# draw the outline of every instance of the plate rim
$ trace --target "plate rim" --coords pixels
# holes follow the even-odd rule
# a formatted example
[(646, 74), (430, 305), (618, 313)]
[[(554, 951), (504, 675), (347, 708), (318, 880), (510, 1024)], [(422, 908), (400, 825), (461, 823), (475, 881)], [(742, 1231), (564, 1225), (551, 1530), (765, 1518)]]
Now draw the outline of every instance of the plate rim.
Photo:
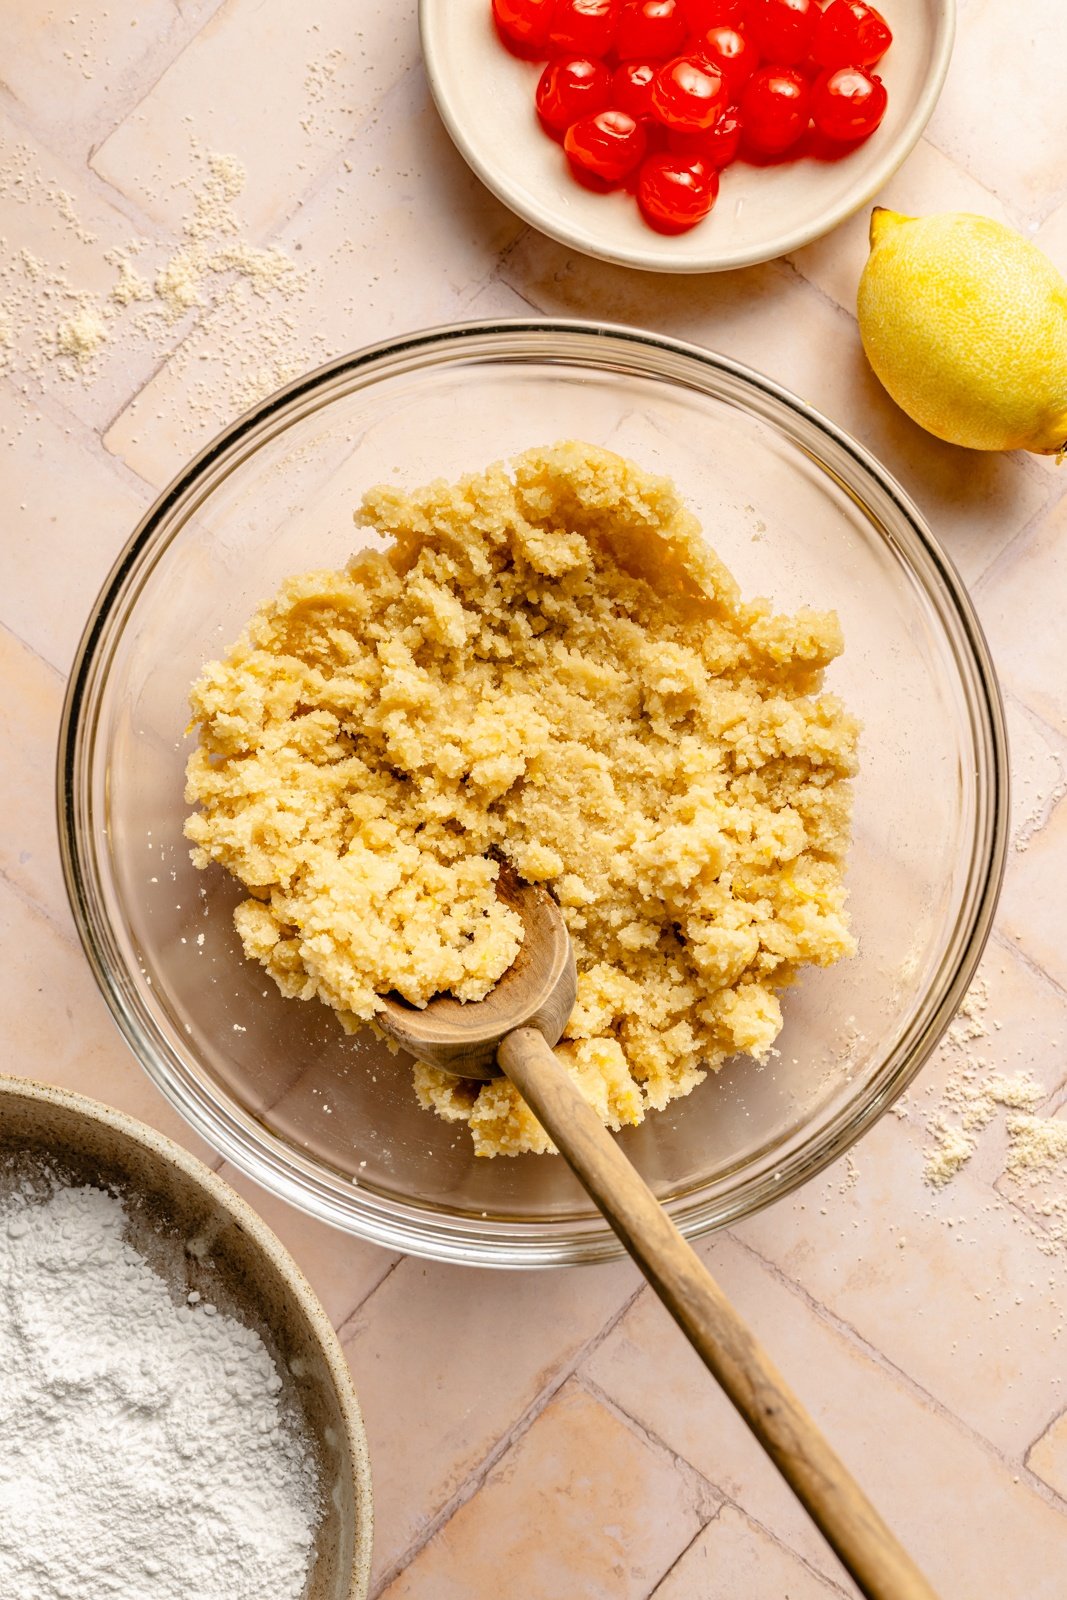
[(672, 255), (667, 244), (642, 247), (599, 245), (587, 238), (584, 231), (572, 230), (553, 208), (532, 203), (529, 191), (513, 183), (484, 157), (479, 146), (469, 139), (450, 99), (448, 74), (442, 71), (435, 30), (456, 4), (456, 0), (419, 0), (418, 21), (423, 64), (433, 101), (452, 142), (484, 186), (529, 226), (586, 256), (612, 264), (643, 271), (694, 275), (738, 270), (785, 256), (833, 230), (873, 199), (913, 151), (928, 124), (941, 93), (951, 59), (956, 30), (957, 0), (933, 0), (937, 8), (937, 33), (925, 83), (912, 114), (869, 173), (866, 180), (808, 222), (781, 233), (763, 244), (731, 250), (710, 250), (704, 255), (682, 259)]

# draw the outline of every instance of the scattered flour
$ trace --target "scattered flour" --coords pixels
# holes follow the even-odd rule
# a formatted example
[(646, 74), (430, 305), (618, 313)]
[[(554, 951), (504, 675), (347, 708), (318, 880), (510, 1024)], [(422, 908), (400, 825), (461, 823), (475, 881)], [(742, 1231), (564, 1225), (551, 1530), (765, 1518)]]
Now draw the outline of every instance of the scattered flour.
[(335, 48), (307, 63), (304, 84), (306, 110), (300, 119), (300, 125), (307, 134), (313, 136), (321, 132), (335, 140), (346, 135), (351, 125), (356, 107), (356, 100), (348, 101), (342, 94), (342, 106), (338, 108), (338, 88), (342, 86), (339, 76), (346, 63), (343, 50)]
[(259, 1336), (193, 1294), (182, 1304), (125, 1238), (126, 1213), (120, 1201), (97, 1188), (61, 1188), (44, 1197), (25, 1187), (0, 1199), (0, 1576), (0, 1595), (23, 1600), (251, 1600), (299, 1600), (304, 1595), (319, 1509), (311, 1450), (279, 1403), (281, 1380)]
[(1067, 1172), (1067, 1121), (1023, 1115), (1008, 1119), (1008, 1131), (1011, 1144), (1006, 1168), (1013, 1177), (1025, 1182), (1033, 1182), (1056, 1171), (1062, 1166)]
[(71, 358), (80, 364), (88, 361), (105, 341), (107, 337), (107, 327), (101, 314), (87, 298), (80, 303), (77, 310), (56, 328), (56, 347), (59, 354)]
[(946, 1044), (959, 1056), (926, 1123), (929, 1140), (925, 1152), (924, 1175), (928, 1186), (942, 1190), (969, 1163), (979, 1146), (979, 1136), (1000, 1119), (1007, 1136), (1008, 1146), (1001, 1188), (1005, 1198), (1018, 1209), (1043, 1253), (1052, 1255), (1067, 1246), (1067, 1121), (1062, 1117), (1041, 1117), (1035, 1111), (1048, 1096), (1048, 1089), (1027, 1070), (1008, 1075), (1001, 1072), (975, 1046), (990, 1035), (988, 985), (980, 978), (969, 992), (946, 1036)]
[(110, 291), (110, 299), (119, 306), (124, 307), (137, 302), (147, 302), (152, 300), (154, 293), (153, 287), (134, 267), (128, 255), (124, 251), (116, 250), (105, 255), (105, 261), (116, 268), (119, 275), (118, 280)]
[(1023, 854), (1047, 822), (1053, 811), (1067, 793), (1067, 763), (1046, 729), (1042, 728), (1032, 716), (1012, 706), (1014, 720), (1011, 732), (1013, 756), (1012, 774), (1014, 849)]
[(988, 984), (981, 976), (970, 989), (946, 1034), (946, 1044), (961, 1057), (944, 1086), (940, 1103), (927, 1122), (932, 1144), (926, 1149), (925, 1180), (933, 1187), (943, 1187), (968, 1163), (977, 1148), (977, 1135), (990, 1126), (1000, 1108), (1029, 1113), (1046, 1097), (1046, 1089), (1028, 1072), (1007, 1076), (994, 1070), (983, 1055), (972, 1052), (969, 1047), (990, 1035), (986, 1016), (989, 1004)]
[[(192, 170), (182, 182), (190, 197), (179, 240), (168, 250), (139, 236), (102, 253), (88, 249), (97, 238), (79, 217), (71, 194), (43, 177), (27, 145), (15, 145), (0, 167), (0, 199), (11, 205), (35, 206), (34, 252), (0, 236), (0, 369), (21, 386), (45, 387), (53, 376), (88, 386), (102, 379), (106, 357), (150, 367), (168, 357), (188, 385), (188, 432), (207, 419), (218, 423), (306, 369), (325, 353), (321, 339), (301, 337), (291, 308), (309, 294), (315, 274), (278, 246), (259, 246), (244, 237), (237, 206), (246, 184), (245, 168), (235, 156), (195, 148)], [(195, 319), (218, 307), (212, 331), (219, 360), (209, 385), (196, 382), (197, 354), (185, 347)], [(48, 221), (42, 230), (39, 219), (42, 199)]]

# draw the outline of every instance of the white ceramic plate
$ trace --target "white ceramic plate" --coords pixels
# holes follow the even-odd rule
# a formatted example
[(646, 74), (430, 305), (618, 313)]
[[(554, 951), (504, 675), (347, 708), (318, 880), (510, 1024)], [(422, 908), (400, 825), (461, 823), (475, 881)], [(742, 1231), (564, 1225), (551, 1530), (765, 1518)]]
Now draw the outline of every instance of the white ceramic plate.
[(841, 161), (826, 163), (805, 160), (765, 169), (738, 163), (724, 172), (720, 197), (712, 214), (692, 231), (672, 238), (656, 234), (642, 221), (632, 197), (620, 192), (601, 196), (582, 189), (571, 179), (562, 150), (540, 130), (534, 108), (534, 92), (541, 66), (515, 59), (498, 40), (491, 17), (490, 0), (420, 0), (420, 27), (427, 74), (439, 112), (456, 145), (483, 182), (510, 208), (542, 232), (591, 256), (647, 270), (692, 273), (734, 269), (785, 254), (827, 232), (873, 198), (913, 148), (934, 109), (948, 66), (954, 33), (955, 0), (883, 0), (881, 7), (895, 33), (894, 44), (878, 69), (890, 95), (884, 123), (866, 144)]

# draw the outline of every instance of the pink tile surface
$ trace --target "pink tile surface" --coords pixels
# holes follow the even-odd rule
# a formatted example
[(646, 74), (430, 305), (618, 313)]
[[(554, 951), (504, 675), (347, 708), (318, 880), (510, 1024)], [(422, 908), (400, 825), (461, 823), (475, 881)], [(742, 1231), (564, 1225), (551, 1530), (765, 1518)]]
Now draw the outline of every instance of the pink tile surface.
[(1063, 636), (1058, 609), (1045, 603), (1049, 597), (1067, 593), (1067, 498), (1061, 493), (1048, 512), (1029, 529), (1026, 535), (986, 577), (977, 591), (978, 607), (1008, 688), (1059, 734), (1067, 736), (1067, 684), (1063, 672)]
[(0, 548), (0, 620), (50, 664), (65, 673), (71, 662), (86, 619), (119, 549), (136, 525), (150, 498), (148, 487), (130, 480), (93, 434), (70, 419), (59, 421), (0, 379), (0, 447), (3, 451), (3, 481), (7, 505), (5, 535)]
[[(1014, 1466), (1006, 1462), (876, 1350), (861, 1347), (850, 1328), (777, 1271), (731, 1240), (700, 1247), (710, 1266), (773, 1351), (783, 1373), (834, 1442), (844, 1460), (924, 1568), (938, 1592), (954, 1600), (997, 1596), (1054, 1598), (1063, 1578), (1058, 1566), (1067, 1547), (1062, 1511)], [(663, 1322), (647, 1291), (588, 1363), (588, 1371), (622, 1408), (691, 1464), (750, 1517), (851, 1594), (848, 1584), (826, 1554), (795, 1528), (769, 1465), (750, 1444), (693, 1357), (682, 1349), (663, 1360)], [(959, 1524), (980, 1531), (991, 1517), (997, 1522), (997, 1538), (964, 1537)], [(781, 1592), (770, 1586), (754, 1590), (770, 1600)]]
[(92, 139), (106, 135), (118, 119), (147, 92), (170, 61), (195, 34), (219, 1), (207, 0), (109, 0), (106, 5), (86, 7), (79, 12), (63, 6), (13, 5), (4, 9), (5, 52), (4, 88), (16, 115), (33, 123), (54, 147), (68, 149), (79, 162)]
[(314, 6), (293, 5), (290, 0), (226, 0), (91, 157), (92, 168), (115, 187), (134, 196), (150, 215), (173, 226), (184, 214), (181, 182), (195, 143), (221, 150), (239, 149), (252, 179), (241, 206), (245, 218), (255, 234), (271, 229), (288, 216), (360, 124), (377, 108), (393, 81), (417, 59), (417, 34), (409, 8), (386, 5), (353, 5), (346, 0), (317, 0)]
[[(1045, 69), (1059, 55), (1062, 13), (1056, 0), (1028, 0), (1024, 11), (1013, 12), (1000, 0), (964, 0), (957, 44), (945, 91), (930, 123), (929, 138), (1001, 199), (1021, 222), (1039, 223), (1063, 194), (1065, 183), (1062, 152), (1067, 131), (1067, 102), (1056, 74)], [(997, 87), (1012, 100), (1011, 132), (998, 112)]]
[[(1010, 1150), (1006, 1116), (998, 1112), (960, 1177), (937, 1194), (922, 1179), (929, 1124), (965, 1056), (1008, 1076), (1027, 1069), (1061, 1118), (1067, 1104), (1067, 942), (1061, 888), (1067, 868), (1066, 474), (1035, 458), (973, 456), (921, 434), (867, 371), (852, 311), (868, 221), (861, 214), (790, 259), (721, 278), (648, 277), (578, 257), (520, 224), (470, 174), (435, 118), (419, 60), (415, 7), (381, 0), (124, 0), (62, 8), (8, 4), (0, 87), (0, 227), (6, 272), (0, 283), (0, 802), (0, 1066), (88, 1093), (146, 1119), (223, 1169), (290, 1246), (340, 1329), (368, 1420), (376, 1487), (375, 1593), (399, 1600), (813, 1600), (854, 1595), (841, 1569), (630, 1265), (544, 1275), (479, 1273), (403, 1259), (315, 1222), (220, 1161), (157, 1093), (114, 1029), (78, 944), (62, 884), (53, 816), (53, 760), (65, 675), (97, 588), (153, 493), (231, 414), (253, 379), (435, 322), (544, 313), (634, 322), (717, 348), (789, 385), (873, 448), (919, 503), (973, 591), (1007, 692), (1013, 783), (1012, 845), (997, 930), (984, 963), (984, 1033), (937, 1051), (905, 1103), (823, 1179), (701, 1251), (946, 1600), (1064, 1600), (1067, 1551), (1067, 1261), (1004, 1176)], [(1020, 224), (1067, 270), (1067, 134), (1059, 0), (960, 0), (958, 50), (930, 130), (879, 200), (902, 211), (977, 210)], [(279, 308), (220, 277), (187, 314), (143, 337), (132, 324), (84, 372), (33, 357), (72, 306), (65, 285), (96, 299), (116, 328), (114, 251), (137, 243), (136, 266), (149, 277), (179, 247), (195, 150), (235, 156), (248, 175), (234, 208), (241, 241), (280, 246), (311, 287)], [(239, 371), (225, 342), (237, 310), (264, 342)]]
[[(638, 1278), (630, 1264), (573, 1272), (502, 1274), (460, 1269), (409, 1259), (401, 1262), (342, 1329), (342, 1337), (363, 1402), (375, 1469), (375, 1490), (379, 1516), (375, 1566), (378, 1574), (389, 1574), (419, 1542), (420, 1530), (464, 1494), (466, 1484), (531, 1408), (539, 1405), (635, 1291)], [(416, 1449), (395, 1449), (399, 1438), (419, 1441)]]
[(382, 1592), (391, 1600), (465, 1600), (470, 1594), (519, 1593), (527, 1600), (553, 1600), (565, 1594), (580, 1594), (587, 1600), (638, 1600), (650, 1592), (716, 1507), (716, 1499), (697, 1476), (578, 1385), (571, 1383), (547, 1405), (530, 1427), (492, 1468), (487, 1479), (401, 1575)]
[(45, 1082), (89, 1096), (128, 1113), (178, 1141), (214, 1168), (221, 1164), (218, 1155), (192, 1133), (185, 1122), (157, 1092), (122, 1041), (98, 993), (67, 915), (53, 921), (4, 882), (0, 882), (0, 1012), (4, 1019), (3, 1071), (13, 1076)]
[(1061, 1497), (1067, 1499), (1067, 1412), (1063, 1412), (1054, 1422), (1047, 1431), (1035, 1444), (1030, 1452), (1027, 1463), (1031, 1471)]
[(781, 1595), (783, 1600), (826, 1600), (843, 1592), (820, 1577), (770, 1535), (734, 1507), (726, 1505), (683, 1554), (654, 1593), (654, 1600), (733, 1600), (740, 1594)]

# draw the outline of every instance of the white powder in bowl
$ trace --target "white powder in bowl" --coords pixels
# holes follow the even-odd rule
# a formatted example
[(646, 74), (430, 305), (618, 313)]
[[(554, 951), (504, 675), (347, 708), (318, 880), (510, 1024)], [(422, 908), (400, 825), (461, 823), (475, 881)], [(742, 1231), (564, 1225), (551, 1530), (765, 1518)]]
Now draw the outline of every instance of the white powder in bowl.
[(0, 1595), (9, 1600), (296, 1600), (305, 1595), (319, 1511), (315, 1467), (310, 1445), (279, 1400), (283, 1383), (259, 1335), (194, 1294), (183, 1305), (126, 1237), (126, 1213), (120, 1200), (94, 1187), (67, 1187), (43, 1198), (24, 1189), (0, 1198)]

